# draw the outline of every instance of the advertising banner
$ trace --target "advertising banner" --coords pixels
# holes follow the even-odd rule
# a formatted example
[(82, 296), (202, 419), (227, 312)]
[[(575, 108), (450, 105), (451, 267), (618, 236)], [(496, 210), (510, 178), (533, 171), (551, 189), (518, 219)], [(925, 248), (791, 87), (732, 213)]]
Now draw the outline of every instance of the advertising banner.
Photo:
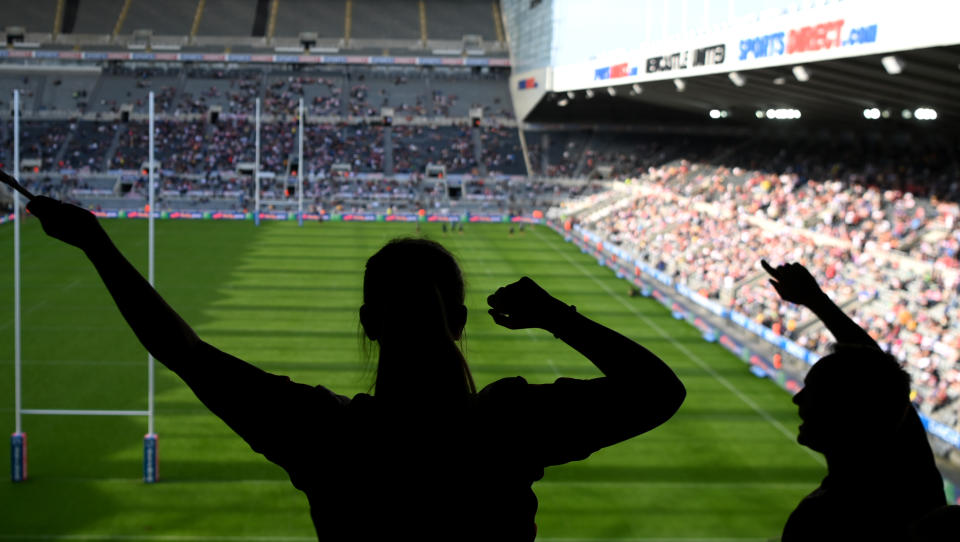
[(960, 3), (934, 0), (916, 0), (908, 2), (835, 3), (778, 16), (760, 18), (749, 24), (740, 24), (727, 29), (684, 39), (636, 44), (627, 43), (621, 48), (594, 55), (595, 61), (553, 67), (550, 90), (558, 92), (697, 76), (780, 66), (790, 66), (835, 59), (957, 44), (960, 40), (954, 27), (960, 16)]
[(0, 58), (25, 58), (100, 61), (106, 60), (147, 61), (213, 62), (291, 64), (343, 64), (376, 65), (433, 65), (456, 66), (510, 67), (509, 58), (473, 57), (409, 57), (373, 56), (309, 55), (269, 54), (225, 54), (126, 52), (64, 51), (36, 49), (32, 50), (1, 49)]

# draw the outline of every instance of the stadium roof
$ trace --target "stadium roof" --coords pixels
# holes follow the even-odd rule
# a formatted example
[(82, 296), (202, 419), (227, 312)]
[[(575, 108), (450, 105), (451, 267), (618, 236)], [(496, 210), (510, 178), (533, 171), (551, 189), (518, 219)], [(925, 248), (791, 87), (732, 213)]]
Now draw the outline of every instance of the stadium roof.
[[(604, 89), (594, 89), (592, 98), (588, 99), (584, 91), (574, 92), (572, 100), (565, 94), (548, 95), (527, 118), (527, 122), (649, 122), (682, 121), (710, 123), (709, 112), (714, 109), (729, 111), (729, 116), (718, 120), (728, 125), (740, 125), (757, 122), (756, 111), (780, 108), (799, 109), (805, 121), (828, 124), (882, 124), (884, 120), (902, 120), (902, 110), (907, 109), (912, 114), (919, 107), (933, 108), (939, 114), (935, 124), (956, 126), (960, 119), (960, 45), (895, 52), (903, 67), (902, 73), (894, 75), (887, 72), (881, 60), (885, 55), (873, 55), (825, 61), (803, 65), (810, 79), (801, 83), (794, 74), (793, 65), (742, 71), (743, 86), (735, 85), (727, 72), (683, 79), (684, 90), (680, 92), (672, 79), (643, 83), (639, 96), (628, 86), (613, 87), (616, 95), (612, 96)], [(877, 121), (865, 119), (863, 110), (876, 108), (885, 116)], [(565, 97), (568, 105), (560, 107)]]

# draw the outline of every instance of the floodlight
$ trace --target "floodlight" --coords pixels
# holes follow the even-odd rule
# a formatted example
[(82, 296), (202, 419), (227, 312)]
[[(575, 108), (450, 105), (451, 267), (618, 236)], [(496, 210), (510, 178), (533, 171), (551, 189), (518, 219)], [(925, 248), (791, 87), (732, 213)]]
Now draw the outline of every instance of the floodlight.
[(907, 119), (908, 120), (912, 118), (913, 117), (913, 113), (908, 109), (904, 109), (901, 111), (901, 115), (903, 119)]
[(569, 104), (569, 100), (565, 98), (564, 98), (557, 101), (557, 105), (560, 107), (564, 107), (568, 105)]
[(679, 79), (674, 79), (673, 82), (676, 88), (677, 92), (684, 92), (685, 88), (686, 88), (686, 84), (684, 80), (677, 78)]
[(636, 83), (632, 85), (632, 88), (633, 92), (636, 96), (641, 94), (643, 89), (642, 88), (639, 84)]
[(782, 76), (773, 79), (773, 84), (776, 85), (782, 85), (786, 84), (786, 78)]
[(744, 76), (743, 76), (737, 72), (729, 72), (728, 76), (730, 80), (734, 85), (738, 87), (742, 87), (746, 84), (746, 80)]
[(712, 119), (719, 119), (721, 116), (721, 111), (717, 109), (713, 109), (709, 111), (709, 117)]
[(918, 120), (937, 120), (938, 114), (935, 109), (924, 107), (919, 107), (914, 112), (914, 117)]
[(881, 113), (882, 118), (887, 119), (891, 117), (891, 113), (889, 109), (884, 109)]
[(893, 55), (889, 55), (881, 58), (881, 62), (887, 73), (893, 75), (900, 74), (903, 70), (905, 66), (905, 62), (901, 59)]
[[(799, 110), (791, 108), (771, 108), (765, 111), (765, 117), (769, 119), (780, 120), (795, 120), (801, 118), (801, 113)], [(759, 115), (760, 111), (758, 113), (758, 118), (763, 118), (763, 116)]]
[(877, 108), (869, 108), (863, 110), (863, 114), (864, 118), (871, 120), (878, 120), (881, 116), (881, 111)]
[(616, 90), (612, 87), (608, 87), (607, 89), (607, 93), (612, 97), (616, 96)]
[(576, 94), (572, 91), (568, 91), (566, 94), (568, 99), (572, 100), (575, 99)]
[(755, 113), (756, 118), (761, 119), (763, 119), (765, 115), (763, 111), (761, 110), (756, 110)]
[(591, 99), (589, 98), (593, 98), (595, 94), (593, 90), (591, 89), (587, 89), (585, 92), (586, 98)]
[(810, 75), (804, 66), (795, 66), (792, 68), (792, 72), (795, 78), (800, 82), (806, 82), (810, 79)]

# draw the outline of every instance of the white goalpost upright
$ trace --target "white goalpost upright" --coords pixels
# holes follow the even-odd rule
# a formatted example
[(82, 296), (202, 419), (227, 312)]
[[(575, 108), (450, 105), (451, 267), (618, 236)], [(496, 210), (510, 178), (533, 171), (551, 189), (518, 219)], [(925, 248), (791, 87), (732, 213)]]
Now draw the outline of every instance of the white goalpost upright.
[[(20, 199), (17, 190), (12, 190), (13, 194), (14, 218), (14, 354), (15, 380), (15, 431), (11, 438), (11, 477), (14, 482), (26, 481), (27, 475), (27, 448), (26, 435), (23, 431), (22, 419), (21, 330), (20, 240), (21, 234)], [(19, 91), (14, 89), (13, 94), (14, 137), (13, 160), (14, 175), (19, 177)]]
[(254, 215), (254, 222), (258, 227), (260, 223), (260, 98), (256, 98), (255, 123), (255, 156), (254, 179), (255, 204)]
[[(144, 416), (148, 418), (148, 431), (144, 438), (143, 480), (149, 484), (158, 480), (157, 461), (157, 437), (154, 424), (154, 360), (148, 353), (148, 371), (147, 410), (22, 409), (22, 388), (20, 274), (20, 224), (19, 195), (14, 190), (14, 273), (15, 351), (14, 355), (15, 375), (15, 430), (11, 443), (11, 477), (14, 482), (27, 480), (27, 437), (22, 424), (22, 415), (114, 416)], [(155, 239), (154, 220), (155, 167), (154, 150), (154, 92), (149, 92), (149, 170), (148, 221), (148, 277), (150, 285), (154, 284)], [(15, 174), (19, 174), (19, 92), (14, 90), (14, 153), (13, 162)]]
[(299, 121), (298, 130), (298, 171), (297, 169), (298, 210), (297, 214), (299, 227), (303, 225), (303, 177), (305, 173), (305, 169), (303, 161), (304, 119), (304, 104), (302, 96), (299, 100), (299, 112), (298, 117)]
[[(149, 157), (148, 180), (148, 281), (151, 286), (155, 286), (155, 191), (155, 96), (153, 90), (149, 94), (149, 114), (148, 127), (149, 131), (148, 148)], [(155, 434), (154, 413), (155, 364), (152, 355), (148, 353), (147, 357), (148, 367), (148, 430), (144, 438), (143, 476), (145, 482), (150, 483), (157, 482), (157, 435)]]

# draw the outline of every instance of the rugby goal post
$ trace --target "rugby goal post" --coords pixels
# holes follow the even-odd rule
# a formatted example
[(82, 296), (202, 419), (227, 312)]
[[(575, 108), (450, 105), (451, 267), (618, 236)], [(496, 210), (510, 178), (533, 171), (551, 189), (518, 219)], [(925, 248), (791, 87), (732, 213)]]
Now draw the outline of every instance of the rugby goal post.
[[(15, 431), (11, 438), (11, 478), (13, 482), (22, 482), (28, 479), (28, 456), (27, 435), (23, 427), (22, 419), (24, 415), (89, 416), (146, 416), (148, 421), (147, 433), (144, 437), (143, 480), (147, 483), (155, 483), (158, 479), (157, 438), (154, 425), (155, 417), (154, 398), (155, 380), (154, 359), (148, 353), (148, 385), (146, 410), (108, 410), (28, 409), (22, 408), (22, 344), (20, 254), (20, 233), (22, 216), (19, 195), (15, 190), (13, 195), (14, 211), (14, 313)], [(148, 281), (154, 286), (155, 272), (154, 218), (156, 213), (154, 202), (155, 193), (154, 126), (154, 92), (149, 92), (149, 147), (148, 246)], [(14, 171), (19, 173), (19, 90), (13, 90), (14, 116), (14, 152), (13, 157)]]

